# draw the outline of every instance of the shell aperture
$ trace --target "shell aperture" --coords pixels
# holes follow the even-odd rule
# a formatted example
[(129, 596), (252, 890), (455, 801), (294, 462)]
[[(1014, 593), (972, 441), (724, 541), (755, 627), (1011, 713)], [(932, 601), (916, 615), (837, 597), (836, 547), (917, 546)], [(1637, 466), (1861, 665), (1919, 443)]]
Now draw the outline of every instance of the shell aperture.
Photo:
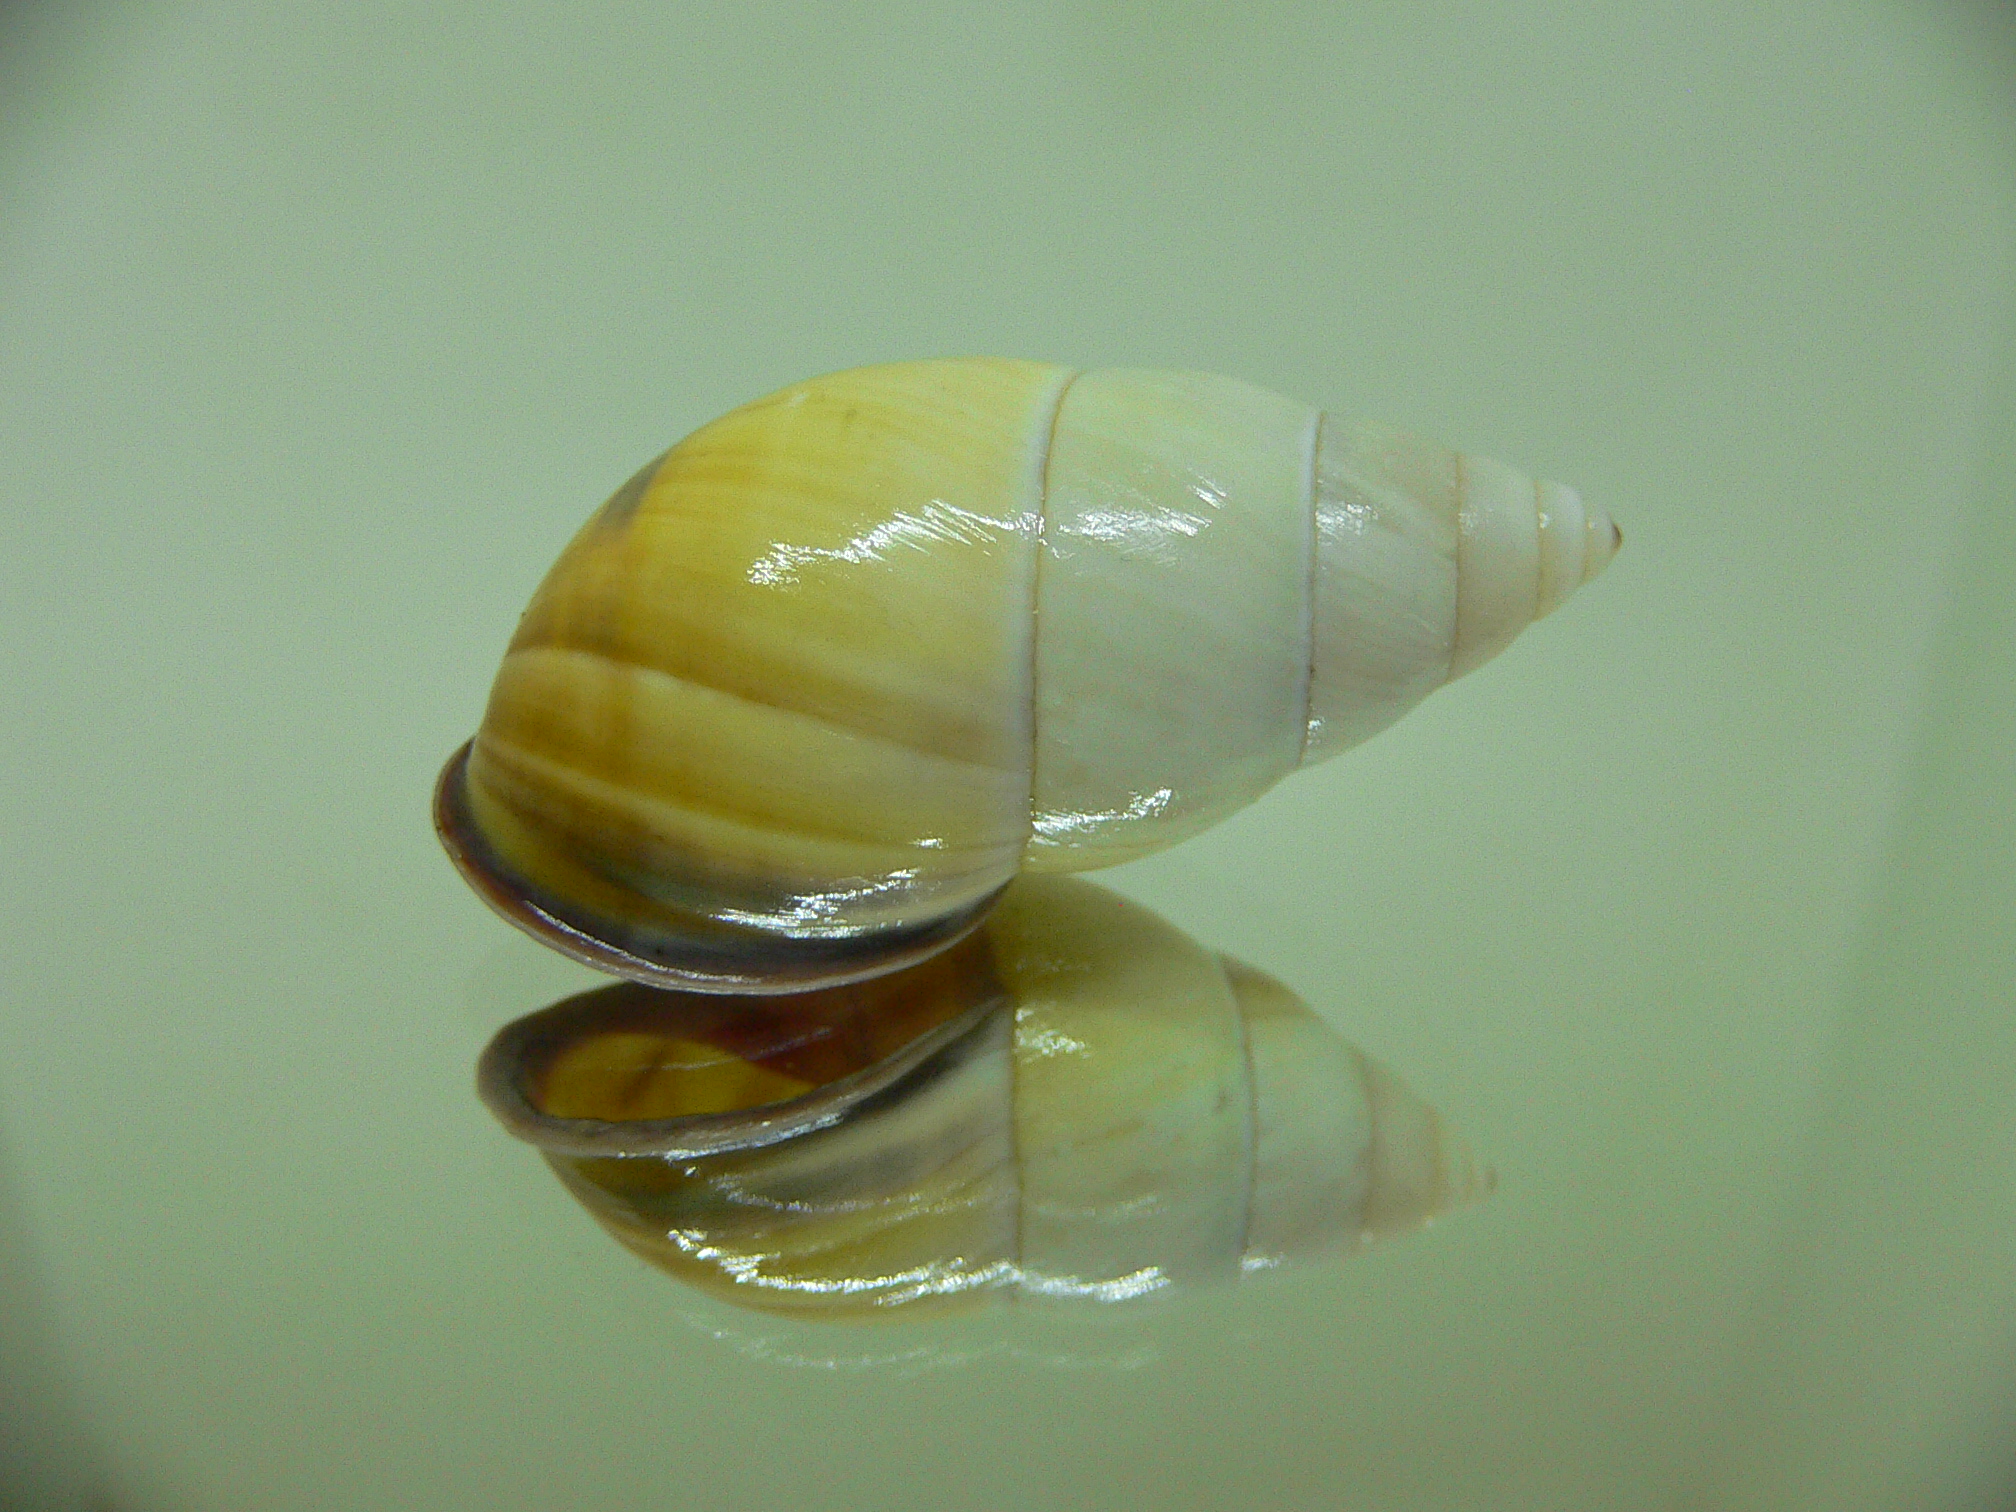
[[(1416, 1226), (1488, 1192), (1492, 1179), (1434, 1112), (1269, 976), (1209, 952), (1146, 910), (1078, 879), (1023, 877), (975, 935), (928, 963), (833, 993), (747, 1000), (760, 1026), (709, 996), (622, 984), (577, 997), (505, 1028), (484, 1054), (478, 1085), (510, 1132), (540, 1147), (571, 1193), (627, 1248), (676, 1277), (742, 1305), (809, 1316), (879, 1316), (980, 1299), (1123, 1301), (1235, 1278)], [(864, 1058), (903, 1033), (912, 1035), (879, 1063)], [(905, 1022), (868, 1044), (863, 1029)]]
[(1172, 844), (1238, 810), (1289, 772), (1374, 734), (1437, 686), (1485, 660), (1607, 563), (1619, 537), (1606, 517), (1563, 488), (1380, 427), (1344, 422), (1249, 384), (1213, 375), (974, 359), (862, 368), (795, 385), (707, 424), (633, 478), (580, 532), (542, 583), (510, 644), (476, 739), (450, 762), (437, 794), (437, 827), (468, 879), (507, 918), (589, 964), (646, 982), (723, 993), (814, 987), (901, 967), (959, 939), (1019, 871), (1071, 871), (1116, 863)]

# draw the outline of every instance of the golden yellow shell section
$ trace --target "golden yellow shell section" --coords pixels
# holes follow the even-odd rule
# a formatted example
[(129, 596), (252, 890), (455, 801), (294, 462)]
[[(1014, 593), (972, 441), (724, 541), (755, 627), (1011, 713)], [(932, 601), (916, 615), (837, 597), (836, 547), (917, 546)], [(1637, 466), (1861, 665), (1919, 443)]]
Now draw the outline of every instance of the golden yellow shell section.
[(1013, 876), (1030, 830), (1033, 597), (1044, 455), (1069, 369), (1001, 360), (905, 363), (850, 371), (790, 387), (711, 422), (641, 473), (594, 516), (550, 571), (513, 638), (468, 762), (467, 807), (501, 862), (548, 893), (641, 932), (709, 920), (816, 938), (886, 928), (976, 905)]

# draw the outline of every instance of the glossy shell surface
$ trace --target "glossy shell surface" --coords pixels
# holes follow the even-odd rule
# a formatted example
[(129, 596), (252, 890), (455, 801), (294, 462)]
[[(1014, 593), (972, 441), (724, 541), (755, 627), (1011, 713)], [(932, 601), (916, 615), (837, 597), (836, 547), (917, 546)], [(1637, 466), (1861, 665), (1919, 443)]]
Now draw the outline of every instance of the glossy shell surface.
[(1366, 738), (1437, 686), (1491, 655), (1609, 560), (1617, 532), (1569, 490), (1378, 427), (1345, 423), (1240, 380), (1190, 373), (963, 359), (858, 369), (794, 386), (708, 424), (634, 477), (583, 529), (547, 576), (513, 637), (476, 738), (445, 774), (436, 814), (452, 855), (499, 910), (562, 949), (637, 979), (718, 991), (766, 991), (888, 970), (960, 936), (1015, 874), (1106, 866), (1176, 843), (1248, 803), (1291, 770)]

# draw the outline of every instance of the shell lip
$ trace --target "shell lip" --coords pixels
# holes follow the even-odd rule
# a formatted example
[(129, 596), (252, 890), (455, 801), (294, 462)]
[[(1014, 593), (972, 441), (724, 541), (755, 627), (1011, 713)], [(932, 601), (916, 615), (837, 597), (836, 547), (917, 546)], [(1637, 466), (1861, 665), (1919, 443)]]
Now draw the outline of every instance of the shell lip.
[(911, 966), (957, 943), (979, 926), (999, 896), (999, 889), (962, 910), (918, 926), (851, 937), (809, 939), (705, 920), (708, 935), (738, 942), (730, 947), (667, 931), (647, 933), (611, 925), (577, 909), (516, 873), (493, 849), (474, 820), (466, 793), (473, 739), (457, 749), (444, 766), (434, 791), (433, 818), (438, 837), (467, 884), (501, 917), (549, 947), (596, 970), (654, 987), (720, 994), (777, 994), (808, 991), (869, 979)]
[(881, 1094), (891, 1093), (914, 1076), (933, 1077), (956, 1064), (958, 1048), (1007, 1003), (1006, 993), (997, 994), (928, 1029), (881, 1060), (788, 1101), (723, 1112), (662, 1119), (613, 1121), (552, 1116), (534, 1104), (526, 1086), (529, 1065), (546, 1047), (594, 1025), (606, 1010), (596, 1000), (611, 989), (594, 989), (507, 1024), (488, 1043), (477, 1062), (477, 1095), (509, 1133), (548, 1154), (573, 1157), (689, 1159), (763, 1148), (842, 1123), (873, 1108)]

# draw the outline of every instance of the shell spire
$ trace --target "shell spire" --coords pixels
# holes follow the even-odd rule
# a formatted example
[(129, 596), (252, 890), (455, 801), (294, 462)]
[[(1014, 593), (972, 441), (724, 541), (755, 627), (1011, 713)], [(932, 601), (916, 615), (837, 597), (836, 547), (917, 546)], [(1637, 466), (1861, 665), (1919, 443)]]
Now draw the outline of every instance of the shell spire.
[(1347, 421), (1325, 415), (1319, 440), (1313, 504), (1316, 537), (1309, 728), (1304, 764), (1322, 760), (1377, 733), (1435, 689), (1483, 664), (1605, 568), (1621, 544), (1621, 533), (1600, 505), (1586, 505), (1574, 490), (1376, 423)]

